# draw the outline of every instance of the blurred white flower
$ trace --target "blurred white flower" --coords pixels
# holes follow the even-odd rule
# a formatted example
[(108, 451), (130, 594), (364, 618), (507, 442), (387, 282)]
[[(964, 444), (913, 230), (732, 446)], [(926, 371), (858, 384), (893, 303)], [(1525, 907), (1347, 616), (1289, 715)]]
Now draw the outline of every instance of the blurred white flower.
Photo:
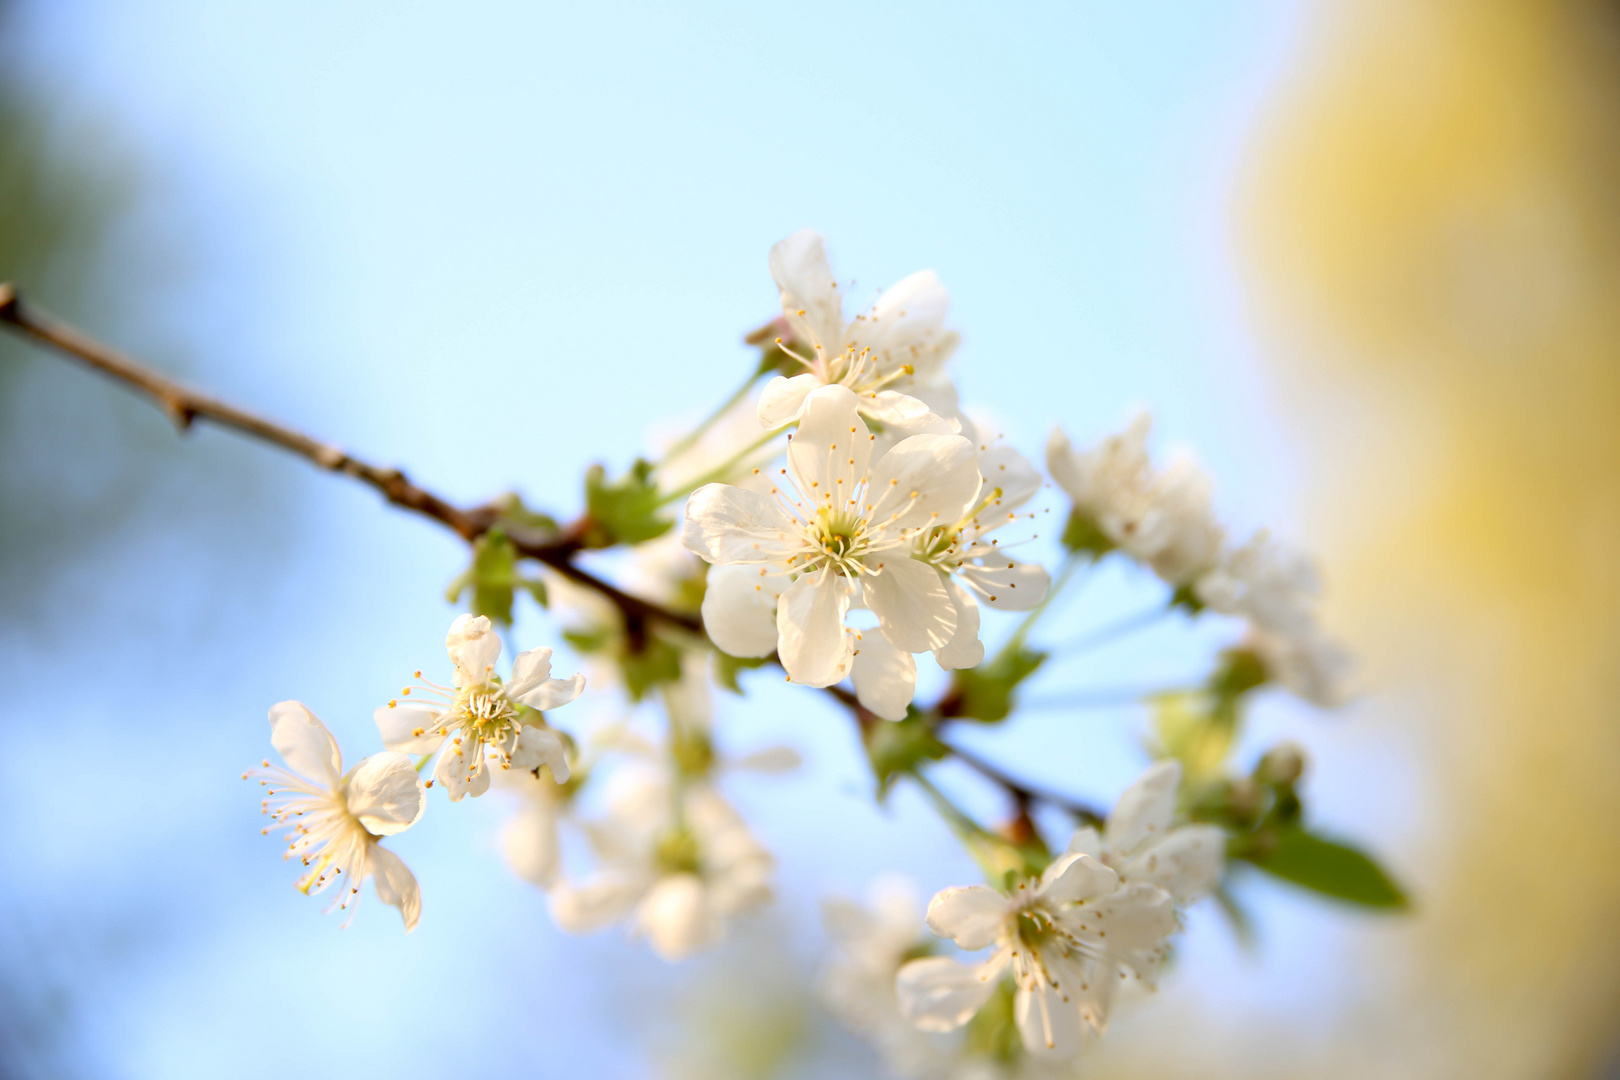
[(510, 683), (505, 683), (493, 672), (502, 645), (488, 618), (461, 614), (453, 623), (445, 643), (454, 667), (453, 686), (447, 687), (422, 680), (419, 688), (428, 700), (393, 700), (374, 714), (385, 746), (408, 754), (430, 754), (441, 750), (434, 776), (447, 790), (452, 801), (486, 792), (490, 781), (486, 750), (497, 758), (501, 767), (531, 770), (546, 764), (559, 784), (569, 779), (569, 768), (561, 735), (522, 712), (521, 707), (544, 711), (572, 702), (583, 691), (585, 679), (580, 674), (565, 680), (550, 679), (550, 648), (527, 650), (515, 659)]
[(844, 385), (856, 395), (861, 413), (885, 429), (951, 434), (955, 426), (930, 410), (925, 397), (953, 409), (956, 397), (943, 368), (959, 341), (957, 333), (943, 329), (950, 296), (931, 270), (910, 274), (881, 295), (873, 307), (846, 324), (842, 311), (842, 296), (827, 259), (823, 237), (811, 230), (800, 230), (774, 246), (770, 255), (770, 269), (781, 291), (783, 310), (794, 337), (783, 348), (807, 350), (800, 358), (808, 370), (791, 378), (779, 376), (766, 385), (758, 407), (759, 422), (770, 429), (800, 420), (813, 390), (824, 385)]
[(494, 778), (494, 786), (513, 795), (518, 808), (502, 829), (500, 844), (509, 866), (517, 876), (541, 888), (549, 888), (557, 880), (561, 865), (560, 826), (573, 801), (573, 785), (559, 783), (535, 770), (501, 770)]
[(1025, 1046), (1031, 1053), (1078, 1054), (1085, 1023), (1100, 1031), (1105, 1027), (1115, 982), (1125, 973), (1146, 976), (1156, 967), (1168, 936), (1177, 927), (1173, 899), (1165, 890), (1145, 882), (1122, 884), (1115, 872), (1088, 854), (1067, 854), (1054, 861), (1039, 878), (1018, 882), (1008, 895), (986, 886), (953, 887), (939, 892), (928, 906), (929, 929), (969, 951), (995, 946), (987, 961), (972, 967), (941, 957), (912, 960), (899, 971), (897, 989), (903, 1014), (925, 1031), (949, 1031), (966, 1023), (988, 1001), (1003, 973), (1010, 973), (1016, 986), (1014, 1015)]
[(873, 882), (864, 904), (838, 896), (823, 899), (822, 918), (834, 950), (818, 986), (818, 995), (826, 1007), (847, 1029), (874, 1045), (889, 1069), (902, 1077), (939, 1077), (950, 1072), (955, 1050), (938, 1036), (922, 1032), (902, 1015), (896, 992), (896, 975), (905, 962), (929, 954), (932, 943), (921, 934), (922, 906), (912, 883), (902, 878), (890, 877)]
[(1054, 429), (1046, 449), (1048, 472), (1073, 502), (1076, 511), (1090, 522), (1104, 542), (1118, 547), (1152, 569), (1171, 586), (1183, 587), (1216, 565), (1225, 537), (1212, 509), (1213, 485), (1206, 471), (1189, 454), (1178, 455), (1161, 472), (1152, 468), (1146, 444), (1152, 423), (1148, 413), (1136, 415), (1124, 432), (1107, 437), (1092, 451), (1077, 452), (1061, 428)]
[(1225, 834), (1216, 826), (1193, 824), (1174, 827), (1177, 794), (1183, 774), (1180, 763), (1168, 760), (1155, 763), (1121, 795), (1102, 832), (1088, 826), (1075, 831), (1067, 850), (1092, 856), (1117, 873), (1122, 886), (1140, 882), (1158, 886), (1170, 894), (1178, 904), (1185, 905), (1215, 890), (1224, 868)]
[(1195, 586), (1196, 596), (1215, 611), (1248, 619), (1251, 626), (1248, 644), (1262, 659), (1271, 675), (1302, 698), (1328, 708), (1342, 703), (1347, 696), (1346, 687), (1352, 663), (1349, 653), (1319, 628), (1317, 611), (1323, 586), (1313, 561), (1302, 552), (1274, 542), (1263, 530), (1243, 545), (1226, 553), (1216, 567), (1199, 579)]
[(279, 824), (289, 824), (287, 858), (298, 858), (308, 869), (296, 884), (306, 894), (318, 893), (339, 882), (337, 909), (357, 906), (360, 887), (369, 876), (381, 901), (400, 910), (408, 932), (416, 926), (420, 913), (420, 894), (415, 878), (397, 855), (380, 846), (379, 838), (404, 831), (421, 818), (427, 800), (418, 776), (406, 754), (386, 752), (370, 756), (345, 774), (339, 746), (323, 723), (303, 704), (287, 700), (270, 709), (271, 741), (287, 767), (277, 767), (264, 760), (262, 768), (243, 775), (258, 777), (267, 789), (262, 809)]
[[(771, 496), (716, 483), (699, 489), (688, 502), (682, 542), (713, 564), (751, 566), (757, 578), (751, 590), (735, 576), (704, 600), (705, 623), (718, 646), (736, 656), (764, 656), (776, 648), (792, 682), (825, 687), (849, 674), (858, 639), (844, 626), (855, 592), (876, 615), (884, 638), (904, 654), (943, 648), (951, 642), (957, 627), (956, 606), (939, 572), (911, 556), (915, 536), (942, 522), (959, 521), (973, 504), (981, 484), (972, 443), (959, 436), (913, 435), (872, 463), (870, 434), (858, 413), (855, 395), (842, 386), (825, 386), (811, 393), (799, 430), (789, 446), (787, 469), (796, 499), (773, 487)], [(913, 662), (907, 654), (903, 663), (869, 668), (867, 680), (900, 685)], [(768, 590), (777, 590), (774, 636), (762, 618)]]
[(645, 937), (658, 956), (674, 962), (720, 940), (730, 918), (769, 902), (774, 859), (754, 838), (738, 814), (711, 786), (696, 784), (677, 794), (666, 776), (650, 773), (618, 774), (607, 817), (585, 826), (598, 864), (594, 874), (582, 882), (561, 882), (551, 889), (551, 914), (565, 932), (585, 933), (628, 918), (633, 933)]

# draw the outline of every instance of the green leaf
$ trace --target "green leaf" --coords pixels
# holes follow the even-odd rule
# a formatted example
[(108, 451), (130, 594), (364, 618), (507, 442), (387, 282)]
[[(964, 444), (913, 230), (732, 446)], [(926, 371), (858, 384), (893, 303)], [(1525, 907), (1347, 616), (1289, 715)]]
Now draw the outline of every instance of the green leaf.
[(485, 616), (502, 625), (511, 625), (514, 585), (519, 584), (516, 569), (517, 554), (506, 534), (499, 529), (491, 529), (474, 541), (472, 560), (469, 568), (456, 578), (447, 589), (447, 599), (452, 603), (458, 603), (462, 595), (470, 590), (472, 595), (469, 609), (473, 614)]
[(738, 658), (725, 653), (715, 649), (713, 668), (715, 680), (723, 687), (735, 694), (741, 695), (742, 691), (737, 678), (739, 671), (746, 669), (756, 669), (770, 662), (770, 658)]
[(587, 514), (592, 526), (584, 538), (585, 546), (594, 548), (609, 547), (622, 543), (636, 544), (661, 536), (672, 527), (673, 521), (658, 514), (661, 495), (651, 479), (653, 465), (639, 458), (627, 474), (617, 481), (608, 482), (602, 465), (592, 465), (585, 477), (585, 500)]
[(896, 777), (912, 772), (925, 761), (940, 760), (946, 756), (946, 749), (933, 734), (931, 724), (913, 709), (903, 721), (875, 721), (866, 729), (866, 745), (870, 761), (879, 785), (879, 797), (886, 795)]
[(1260, 869), (1274, 876), (1327, 896), (1368, 907), (1386, 909), (1403, 909), (1409, 905), (1405, 894), (1381, 866), (1368, 855), (1350, 846), (1315, 835), (1302, 828), (1286, 828), (1276, 834), (1276, 843), (1264, 857), (1251, 856), (1250, 861)]
[(681, 652), (674, 645), (654, 635), (648, 635), (637, 651), (627, 651), (619, 662), (632, 702), (638, 702), (650, 691), (661, 683), (678, 681), (681, 677)]
[(956, 672), (952, 690), (941, 704), (940, 710), (943, 716), (966, 718), (988, 723), (1003, 721), (1011, 713), (1016, 689), (1020, 683), (1038, 670), (1049, 654), (1041, 651), (1020, 648), (1009, 653), (1000, 654), (989, 663)]
[(1103, 533), (1095, 519), (1089, 514), (1076, 508), (1071, 511), (1060, 539), (1065, 548), (1072, 552), (1089, 552), (1097, 559), (1117, 546)]

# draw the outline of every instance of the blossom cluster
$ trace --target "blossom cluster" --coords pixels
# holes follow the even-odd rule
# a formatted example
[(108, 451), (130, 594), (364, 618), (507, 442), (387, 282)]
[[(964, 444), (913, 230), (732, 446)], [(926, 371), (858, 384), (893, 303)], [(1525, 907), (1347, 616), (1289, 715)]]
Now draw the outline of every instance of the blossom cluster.
[[(1319, 580), (1308, 559), (1261, 533), (1236, 545), (1215, 515), (1212, 480), (1190, 455), (1152, 461), (1147, 416), (1084, 450), (1054, 429), (1044, 451), (1045, 472), (963, 411), (947, 366), (960, 338), (945, 325), (950, 297), (931, 271), (906, 277), (849, 320), (820, 235), (805, 230), (782, 241), (769, 254), (783, 313), (758, 337), (762, 364), (725, 405), (619, 480), (587, 476), (587, 513), (566, 528), (509, 500), (499, 527), (556, 537), (565, 557), (620, 547), (614, 585), (550, 558), (523, 579), (516, 550), (499, 528), (478, 539), (472, 567), (451, 591), (473, 586), (474, 611), (456, 617), (447, 636), (448, 681), (415, 678), (374, 713), (383, 750), (346, 772), (335, 739), (304, 705), (288, 701), (271, 709), (272, 741), (286, 765), (262, 767), (266, 813), (289, 827), (287, 855), (309, 868), (297, 885), (307, 893), (338, 886), (337, 907), (351, 908), (366, 877), (413, 929), (422, 910), (416, 878), (382, 841), (416, 825), (435, 786), (453, 803), (501, 790), (517, 808), (500, 841), (514, 873), (547, 893), (552, 920), (569, 933), (620, 925), (675, 962), (721, 940), (736, 920), (771, 901), (776, 859), (724, 793), (733, 775), (794, 769), (798, 755), (783, 746), (732, 756), (721, 747), (712, 684), (740, 693), (739, 671), (774, 663), (796, 688), (828, 691), (858, 719), (880, 794), (907, 778), (925, 793), (985, 872), (986, 883), (943, 888), (921, 916), (891, 885), (868, 907), (835, 899), (826, 905), (833, 952), (822, 988), (829, 1006), (905, 1076), (1043, 1076), (1105, 1030), (1121, 988), (1153, 986), (1185, 907), (1218, 889), (1232, 860), (1261, 866), (1279, 843), (1300, 842), (1299, 755), (1271, 754), (1246, 777), (1225, 762), (1245, 693), (1270, 683), (1323, 706), (1344, 698), (1345, 655), (1318, 624)], [(1025, 648), (1036, 619), (1086, 564), (1119, 556), (1160, 580), (1164, 613), (1219, 613), (1245, 627), (1207, 682), (1197, 758), (1171, 739), (1108, 815), (1054, 801), (1075, 818), (1066, 846), (1052, 850), (1029, 811), (1032, 793), (990, 769), (980, 771), (1013, 798), (1011, 821), (976, 822), (928, 777), (931, 763), (954, 753), (941, 734), (958, 719), (1003, 723), (1047, 654)], [(552, 678), (552, 649), (521, 651), (501, 676), (501, 632), (519, 585), (547, 606), (594, 686), (589, 721), (558, 728), (549, 715), (582, 695), (586, 677)], [(1054, 508), (1066, 513), (1055, 572), (1010, 551), (1038, 542), (1037, 523)], [(931, 656), (950, 688), (934, 701), (918, 701), (918, 656)], [(1008, 637), (988, 612), (1022, 616)], [(971, 964), (946, 954), (946, 942), (962, 953), (989, 952)], [(663, 513), (684, 498), (679, 524)]]

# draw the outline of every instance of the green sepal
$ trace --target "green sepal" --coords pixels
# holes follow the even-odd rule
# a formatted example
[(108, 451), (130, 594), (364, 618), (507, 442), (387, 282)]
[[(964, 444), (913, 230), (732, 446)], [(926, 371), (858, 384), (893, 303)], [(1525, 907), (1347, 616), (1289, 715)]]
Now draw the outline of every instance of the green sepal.
[(1020, 683), (1035, 673), (1049, 655), (1045, 652), (1021, 647), (999, 655), (989, 663), (976, 668), (958, 670), (955, 674), (953, 686), (940, 706), (941, 716), (970, 719), (986, 723), (1002, 722), (1012, 712), (1016, 690)]
[(1196, 593), (1191, 584), (1182, 584), (1175, 589), (1170, 600), (1170, 607), (1183, 609), (1190, 615), (1198, 615), (1206, 606)]
[(732, 656), (717, 649), (714, 653), (713, 670), (714, 678), (719, 685), (733, 693), (739, 695), (743, 693), (738, 681), (738, 673), (745, 669), (756, 669), (769, 663), (771, 658), (741, 658)]
[(643, 459), (637, 459), (625, 476), (615, 481), (608, 482), (604, 467), (598, 464), (588, 468), (585, 479), (585, 502), (589, 525), (582, 539), (583, 547), (604, 548), (623, 543), (638, 544), (661, 536), (672, 527), (673, 521), (658, 514), (662, 496), (652, 479), (653, 465)]
[(1300, 826), (1279, 830), (1271, 843), (1259, 845), (1260, 850), (1246, 857), (1253, 865), (1271, 875), (1326, 896), (1370, 908), (1400, 911), (1410, 906), (1406, 895), (1388, 873), (1370, 856), (1352, 846), (1317, 835)]
[(923, 762), (941, 760), (947, 755), (946, 747), (935, 737), (929, 720), (912, 708), (905, 719), (898, 721), (875, 720), (865, 730), (865, 742), (870, 762), (877, 781), (879, 799), (885, 798), (896, 778), (914, 772)]
[(1115, 549), (1117, 545), (1104, 534), (1095, 519), (1078, 508), (1073, 508), (1070, 513), (1061, 536), (1061, 542), (1068, 551), (1077, 553), (1088, 552), (1096, 559)]

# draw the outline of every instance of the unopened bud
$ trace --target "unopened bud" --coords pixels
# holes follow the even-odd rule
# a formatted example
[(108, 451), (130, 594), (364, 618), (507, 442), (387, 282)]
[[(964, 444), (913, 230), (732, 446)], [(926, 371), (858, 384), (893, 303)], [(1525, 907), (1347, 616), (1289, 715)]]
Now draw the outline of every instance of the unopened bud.
[(1272, 785), (1293, 785), (1302, 776), (1306, 763), (1305, 751), (1296, 743), (1285, 742), (1273, 748), (1264, 755), (1257, 766), (1255, 776), (1259, 782)]

